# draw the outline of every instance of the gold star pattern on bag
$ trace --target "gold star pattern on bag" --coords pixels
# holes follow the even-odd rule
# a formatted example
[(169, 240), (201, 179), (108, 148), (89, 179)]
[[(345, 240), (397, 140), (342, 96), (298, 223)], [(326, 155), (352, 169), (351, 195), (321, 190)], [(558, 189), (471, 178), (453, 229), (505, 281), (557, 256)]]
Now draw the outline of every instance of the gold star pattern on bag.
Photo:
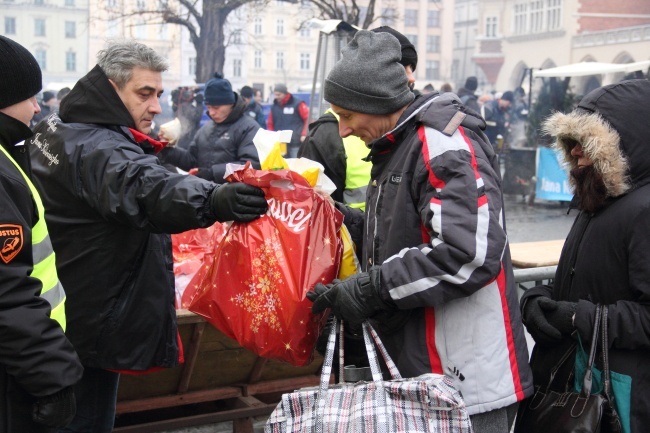
[(260, 325), (264, 323), (272, 330), (282, 332), (282, 326), (277, 313), (283, 309), (277, 291), (285, 284), (281, 267), (286, 266), (280, 240), (279, 240), (277, 228), (270, 237), (265, 239), (264, 243), (255, 248), (252, 270), (252, 275), (245, 281), (246, 291), (238, 294), (230, 300), (249, 313), (253, 313), (253, 319), (249, 328), (255, 333), (259, 332)]

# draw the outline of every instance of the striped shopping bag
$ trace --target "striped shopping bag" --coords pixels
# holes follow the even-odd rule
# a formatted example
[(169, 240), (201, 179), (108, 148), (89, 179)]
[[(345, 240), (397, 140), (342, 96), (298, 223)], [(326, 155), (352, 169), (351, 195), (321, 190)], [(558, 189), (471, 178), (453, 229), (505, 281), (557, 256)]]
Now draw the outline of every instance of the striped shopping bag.
[[(373, 378), (372, 382), (345, 383), (342, 366), (340, 372), (340, 383), (330, 386), (329, 381), (337, 336), (340, 332), (340, 325), (335, 318), (330, 333), (319, 387), (304, 388), (284, 395), (265, 426), (265, 433), (346, 433), (350, 432), (407, 433), (472, 433), (469, 415), (460, 394), (454, 387), (451, 380), (443, 375), (427, 374), (415, 378), (403, 379), (372, 326), (367, 321), (363, 325), (363, 333)], [(393, 379), (384, 381), (374, 344), (376, 343)]]

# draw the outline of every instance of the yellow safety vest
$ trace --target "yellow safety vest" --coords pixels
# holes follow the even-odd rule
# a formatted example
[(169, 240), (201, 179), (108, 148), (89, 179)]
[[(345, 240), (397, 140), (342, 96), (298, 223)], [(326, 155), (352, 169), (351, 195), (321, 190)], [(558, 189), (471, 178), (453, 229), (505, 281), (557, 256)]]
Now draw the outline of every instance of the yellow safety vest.
[(58, 278), (55, 263), (55, 256), (48, 232), (44, 216), (44, 208), (39, 194), (31, 181), (2, 145), (0, 146), (3, 152), (22, 175), (30, 189), (33, 199), (36, 204), (39, 217), (38, 221), (32, 228), (32, 247), (33, 269), (30, 276), (39, 280), (42, 285), (40, 296), (50, 303), (51, 311), (50, 317), (58, 322), (64, 331), (66, 327), (66, 320), (64, 303), (65, 301), (65, 292)]
[[(345, 189), (343, 193), (343, 200), (345, 204), (351, 207), (365, 210), (365, 204), (367, 187), (370, 181), (371, 163), (363, 160), (368, 155), (369, 151), (364, 142), (356, 136), (349, 136), (342, 139), (344, 146), (346, 157), (346, 168)], [(330, 109), (328, 112), (332, 113), (338, 121), (340, 117)]]

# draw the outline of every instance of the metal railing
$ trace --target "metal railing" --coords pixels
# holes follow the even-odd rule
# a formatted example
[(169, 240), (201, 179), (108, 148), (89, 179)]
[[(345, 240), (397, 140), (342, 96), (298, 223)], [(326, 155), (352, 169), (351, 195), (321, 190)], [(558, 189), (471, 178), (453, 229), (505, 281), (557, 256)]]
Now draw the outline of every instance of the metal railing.
[(539, 285), (551, 282), (555, 275), (557, 266), (548, 266), (544, 267), (531, 268), (519, 269), (515, 269), (514, 272), (515, 280), (519, 288), (523, 289), (524, 291), (533, 286)]

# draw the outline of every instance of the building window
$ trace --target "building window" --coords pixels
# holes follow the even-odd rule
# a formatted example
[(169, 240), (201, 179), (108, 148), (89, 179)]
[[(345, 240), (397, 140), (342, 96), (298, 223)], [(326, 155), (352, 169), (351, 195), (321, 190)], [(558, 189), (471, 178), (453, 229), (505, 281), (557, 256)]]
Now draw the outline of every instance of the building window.
[(74, 52), (67, 52), (66, 55), (66, 71), (71, 72), (77, 71), (76, 70), (76, 53)]
[(527, 31), (527, 4), (515, 4), (514, 7), (514, 21), (513, 30), (514, 34), (525, 34)]
[(276, 69), (280, 70), (284, 70), (284, 52), (277, 52), (276, 55)]
[(426, 51), (430, 53), (438, 53), (440, 50), (440, 37), (437, 35), (428, 35), (426, 41)]
[(284, 34), (284, 20), (282, 19), (278, 19), (276, 22), (276, 35), (279, 36), (283, 36)]
[(406, 34), (407, 39), (413, 44), (417, 51), (418, 41), (418, 35), (416, 34)]
[(135, 37), (138, 39), (145, 39), (147, 35), (147, 31), (145, 22), (143, 21), (138, 21), (135, 26)]
[(486, 17), (485, 26), (485, 36), (489, 38), (493, 38), (497, 37), (497, 17)]
[(439, 62), (435, 60), (427, 60), (426, 63), (426, 67), (425, 74), (426, 80), (438, 80), (439, 78)]
[(437, 10), (429, 10), (427, 13), (427, 27), (431, 28), (435, 28), (439, 27), (439, 11)]
[(136, 3), (136, 9), (141, 11), (145, 9), (146, 5), (146, 1), (144, 0), (137, 0)]
[(76, 38), (76, 22), (72, 21), (65, 21), (65, 37), (68, 38)]
[(260, 50), (256, 50), (254, 53), (254, 68), (257, 69), (261, 69), (262, 67), (262, 51)]
[(239, 45), (242, 43), (241, 36), (241, 30), (234, 30), (232, 34), (232, 40), (233, 44), (238, 45)]
[(257, 35), (261, 35), (262, 33), (262, 19), (260, 18), (255, 18), (254, 21), (254, 34)]
[(241, 77), (242, 75), (242, 60), (240, 59), (233, 59), (233, 76), (236, 77)]
[(536, 0), (530, 3), (530, 33), (537, 33), (543, 31), (544, 6), (544, 0)]
[(44, 0), (34, 0), (34, 5), (40, 6), (38, 5), (44, 5)]
[(190, 57), (188, 60), (188, 74), (190, 75), (194, 75), (196, 74), (197, 58), (195, 57)]
[[(386, 25), (391, 26), (395, 25), (396, 19), (396, 12), (394, 8), (384, 8), (382, 12), (382, 19), (383, 25)], [(367, 14), (367, 9), (366, 12)]]
[(110, 37), (114, 37), (118, 36), (118, 24), (117, 20), (114, 19), (110, 19), (107, 23), (107, 36)]
[(16, 18), (14, 17), (5, 17), (4, 21), (5, 25), (5, 29), (4, 34), (9, 35), (17, 34), (16, 33)]
[(163, 23), (158, 25), (158, 30), (159, 38), (162, 40), (169, 40), (169, 26)]
[(548, 7), (547, 12), (547, 28), (549, 31), (554, 30), (561, 28), (561, 20), (562, 4), (562, 0), (547, 0)]
[(108, 8), (115, 8), (117, 5), (117, 1), (115, 0), (107, 0), (107, 4)]
[(311, 29), (307, 25), (303, 25), (300, 29), (300, 33), (299, 31), (300, 37), (309, 38), (311, 35)]
[(454, 48), (460, 48), (461, 46), (461, 33), (460, 31), (456, 31), (455, 33), (454, 31)]
[(300, 53), (300, 70), (305, 71), (309, 71), (310, 69), (310, 54), (308, 53)]
[(45, 19), (38, 19), (38, 18), (34, 20), (34, 35), (37, 36), (46, 36), (46, 24)]
[(37, 49), (34, 53), (34, 56), (42, 71), (47, 69), (47, 55), (46, 50), (41, 49)]
[(75, 5), (75, 1), (73, 0), (65, 0), (65, 1), (64, 5), (70, 7), (74, 7)]
[(417, 25), (418, 10), (412, 9), (407, 9), (405, 10), (404, 19), (404, 25), (407, 27), (416, 27)]

